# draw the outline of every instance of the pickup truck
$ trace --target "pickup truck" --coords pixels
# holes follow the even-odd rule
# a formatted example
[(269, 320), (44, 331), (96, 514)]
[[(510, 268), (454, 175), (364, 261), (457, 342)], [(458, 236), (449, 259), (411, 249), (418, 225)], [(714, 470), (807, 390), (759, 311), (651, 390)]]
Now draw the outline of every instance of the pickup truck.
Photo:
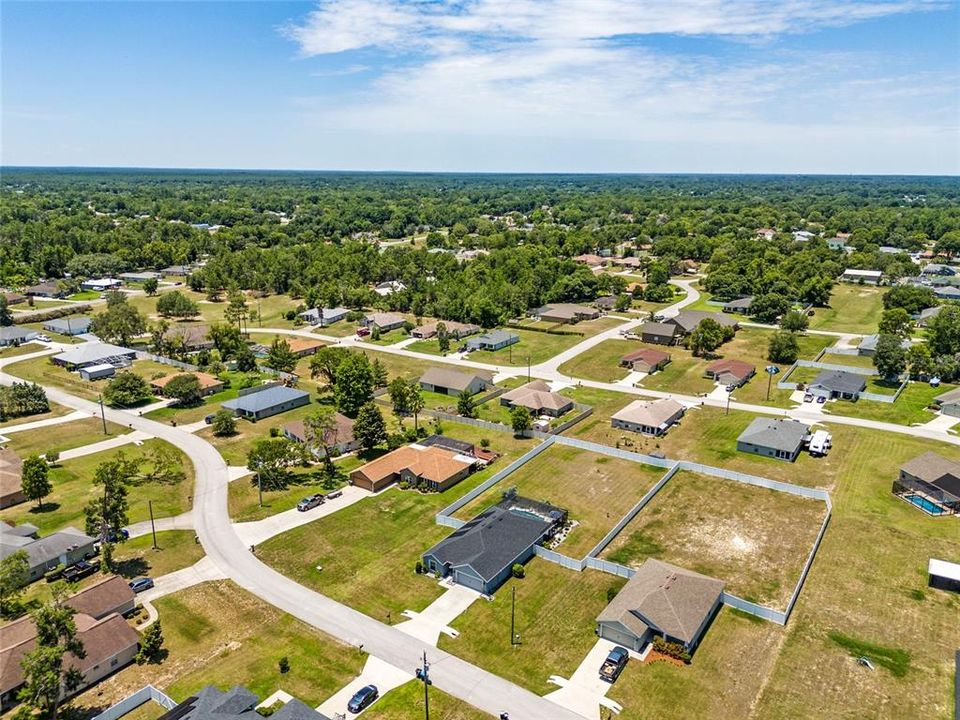
[(621, 673), (626, 665), (629, 658), (629, 653), (627, 649), (617, 646), (609, 653), (600, 669), (599, 675), (600, 679), (610, 683), (614, 683)]

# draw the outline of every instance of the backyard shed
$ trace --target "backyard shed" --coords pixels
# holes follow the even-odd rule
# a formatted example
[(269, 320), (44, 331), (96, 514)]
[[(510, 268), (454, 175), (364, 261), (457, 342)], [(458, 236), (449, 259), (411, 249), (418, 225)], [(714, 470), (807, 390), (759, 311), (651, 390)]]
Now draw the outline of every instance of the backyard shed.
[(79, 371), (80, 377), (87, 381), (97, 380), (114, 376), (116, 372), (116, 367), (108, 362), (103, 364), (93, 365), (82, 368)]

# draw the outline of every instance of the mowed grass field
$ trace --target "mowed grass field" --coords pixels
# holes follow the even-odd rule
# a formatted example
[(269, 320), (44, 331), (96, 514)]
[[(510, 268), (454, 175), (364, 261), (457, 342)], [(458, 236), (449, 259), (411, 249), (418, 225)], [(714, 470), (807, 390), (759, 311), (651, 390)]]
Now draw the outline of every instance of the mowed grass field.
[(533, 447), (536, 441), (529, 439), (515, 439), (507, 433), (491, 434), (476, 428), (445, 422), (444, 433), (450, 437), (476, 443), (483, 437), (490, 437), (492, 450), (504, 455), (486, 469), (472, 475), (444, 493), (422, 494), (414, 490), (403, 491), (395, 487), (360, 501), (329, 516), (274, 537), (257, 547), (258, 556), (277, 570), (301, 583), (380, 620), (386, 620), (388, 612), (396, 622), (405, 608), (419, 612), (443, 592), (435, 580), (415, 573), (415, 564), (427, 550), (451, 531), (436, 524), (434, 517), (437, 512)]
[(682, 471), (671, 478), (655, 497), (624, 529), (605, 551), (602, 557), (613, 562), (637, 568), (648, 558), (655, 558), (726, 581), (726, 590), (750, 601), (785, 610), (826, 513), (826, 505), (822, 502), (729, 480)]
[(810, 329), (850, 333), (870, 334), (875, 332), (883, 310), (882, 299), (885, 289), (846, 283), (836, 283), (831, 294), (829, 308), (816, 308), (814, 316), (810, 320)]
[(77, 448), (96, 443), (125, 434), (132, 431), (127, 428), (111, 422), (106, 422), (107, 434), (103, 430), (103, 423), (101, 417), (88, 417), (58, 424), (9, 434), (9, 441), (5, 446), (14, 450), (23, 458), (33, 454), (44, 455), (49, 452), (60, 453), (70, 449)]
[[(364, 717), (369, 720), (419, 720), (425, 716), (425, 707), (423, 686), (421, 682), (412, 680), (385, 694), (364, 712)], [(431, 717), (447, 720), (489, 720), (490, 716), (466, 703), (432, 686), (429, 690), (429, 706)]]
[(521, 341), (496, 351), (476, 351), (469, 353), (469, 360), (497, 365), (526, 366), (528, 362), (532, 365), (536, 365), (573, 346), (586, 338), (623, 324), (622, 320), (609, 317), (602, 317), (595, 320), (585, 321), (572, 325), (543, 325), (543, 327), (555, 327), (560, 330), (583, 333), (583, 335), (563, 335), (527, 330), (520, 326), (510, 326), (503, 329), (519, 335)]
[[(149, 683), (165, 691), (179, 702), (210, 683), (225, 691), (239, 683), (264, 699), (280, 687), (311, 706), (319, 705), (359, 673), (367, 656), (264, 603), (228, 580), (204, 583), (167, 596), (155, 602), (162, 624), (167, 658), (160, 664), (130, 665), (78, 697), (74, 703), (82, 709), (103, 709)], [(278, 660), (285, 656), (289, 659), (290, 671), (284, 674), (279, 673)]]
[(48, 412), (25, 416), (16, 417), (1, 423), (0, 424), (0, 434), (5, 429), (19, 425), (64, 416), (74, 411), (70, 408), (50, 402)]
[(115, 546), (113, 555), (116, 573), (130, 579), (137, 576), (149, 576), (155, 578), (193, 565), (204, 556), (203, 548), (195, 539), (195, 533), (191, 530), (172, 530), (157, 533), (157, 549), (153, 549), (153, 539), (150, 533), (126, 541)]
[(128, 518), (130, 523), (149, 519), (149, 500), (153, 503), (154, 517), (162, 517), (180, 514), (190, 508), (194, 477), (193, 467), (188, 457), (171, 445), (152, 438), (141, 446), (131, 445), (61, 462), (50, 468), (49, 477), (54, 490), (44, 501), (44, 511), (39, 511), (35, 502), (27, 502), (0, 511), (0, 519), (15, 524), (27, 522), (37, 526), (43, 534), (71, 525), (82, 530), (84, 526), (84, 506), (97, 495), (98, 488), (92, 483), (97, 464), (116, 458), (121, 452), (129, 459), (143, 458), (146, 450), (162, 445), (174, 452), (186, 477), (174, 486), (148, 483), (134, 485), (128, 488)]
[[(69, 372), (65, 368), (55, 365), (51, 360), (52, 355), (34, 358), (14, 363), (6, 368), (10, 374), (27, 381), (57, 387), (73, 395), (94, 401), (102, 394), (109, 381), (105, 379), (89, 381), (83, 380), (78, 373)], [(135, 360), (130, 368), (124, 368), (139, 375), (148, 381), (156, 377), (174, 372), (171, 367), (149, 360)]]
[[(253, 331), (261, 327), (294, 328), (294, 322), (286, 319), (285, 315), (287, 311), (296, 309), (302, 301), (293, 299), (286, 295), (270, 295), (260, 298), (255, 297), (254, 293), (245, 292), (248, 312), (259, 311), (260, 320), (248, 320), (249, 330)], [(163, 292), (177, 290), (198, 304), (199, 314), (193, 321), (209, 323), (225, 321), (224, 312), (228, 305), (226, 292), (222, 294), (220, 302), (212, 302), (206, 299), (206, 294), (192, 291), (187, 286), (180, 286)], [(156, 311), (156, 304), (160, 296), (133, 295), (128, 297), (128, 302), (150, 319), (155, 320), (160, 318)]]
[[(439, 647), (541, 695), (558, 688), (547, 681), (551, 675), (570, 676), (596, 641), (594, 633), (595, 619), (607, 604), (607, 590), (618, 591), (625, 583), (624, 579), (591, 570), (576, 572), (535, 557), (527, 565), (524, 579), (511, 578), (498, 590), (491, 601), (477, 600), (451, 624), (460, 633), (456, 639), (441, 634)], [(521, 637), (519, 646), (510, 647), (511, 596), (515, 588), (516, 594), (515, 630)]]
[(520, 496), (555, 505), (569, 511), (569, 519), (577, 524), (557, 547), (557, 551), (577, 559), (586, 555), (620, 519), (664, 474), (664, 469), (555, 444), (457, 512), (457, 517), (468, 520), (498, 502), (507, 488), (516, 487)]

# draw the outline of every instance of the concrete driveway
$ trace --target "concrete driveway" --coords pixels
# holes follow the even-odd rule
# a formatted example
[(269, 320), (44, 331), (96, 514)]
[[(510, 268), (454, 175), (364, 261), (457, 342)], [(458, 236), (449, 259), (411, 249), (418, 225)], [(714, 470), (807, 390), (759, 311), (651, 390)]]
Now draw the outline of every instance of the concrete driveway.
[[(389, 691), (415, 678), (415, 667), (408, 671), (400, 669), (375, 657), (369, 656), (360, 675), (315, 709), (328, 718), (335, 718), (338, 713), (350, 717), (356, 716), (347, 710), (347, 704), (354, 694), (361, 688), (367, 685), (375, 685), (381, 697)], [(368, 707), (377, 707), (375, 703)]]
[[(551, 676), (550, 682), (560, 685), (559, 689), (548, 694), (544, 697), (584, 717), (593, 720), (600, 720), (600, 709), (601, 705), (618, 714), (622, 709), (619, 704), (605, 697), (612, 685), (599, 678), (599, 671), (605, 658), (613, 648), (617, 647), (616, 643), (599, 638), (572, 676), (568, 680), (557, 676)], [(644, 655), (630, 651), (631, 661), (641, 661)]]
[(239, 523), (234, 523), (233, 527), (243, 543), (247, 546), (260, 544), (270, 538), (287, 531), (330, 515), (366, 497), (371, 497), (370, 493), (354, 486), (345, 486), (341, 496), (305, 512), (301, 512), (294, 508), (277, 514), (259, 521)]
[(441, 632), (455, 638), (459, 633), (449, 626), (457, 617), (467, 610), (474, 601), (482, 597), (480, 593), (459, 585), (448, 583), (446, 592), (421, 612), (405, 610), (403, 615), (410, 619), (394, 626), (398, 629), (431, 645), (436, 646)]

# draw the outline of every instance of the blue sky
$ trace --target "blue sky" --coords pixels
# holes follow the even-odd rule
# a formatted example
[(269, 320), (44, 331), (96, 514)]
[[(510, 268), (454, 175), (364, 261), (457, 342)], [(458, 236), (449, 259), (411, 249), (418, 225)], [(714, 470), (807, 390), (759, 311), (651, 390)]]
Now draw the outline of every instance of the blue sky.
[(321, 2), (3, 2), (0, 161), (6, 165), (41, 165), (549, 172), (784, 172), (960, 174), (960, 2), (949, 0), (328, 0)]

